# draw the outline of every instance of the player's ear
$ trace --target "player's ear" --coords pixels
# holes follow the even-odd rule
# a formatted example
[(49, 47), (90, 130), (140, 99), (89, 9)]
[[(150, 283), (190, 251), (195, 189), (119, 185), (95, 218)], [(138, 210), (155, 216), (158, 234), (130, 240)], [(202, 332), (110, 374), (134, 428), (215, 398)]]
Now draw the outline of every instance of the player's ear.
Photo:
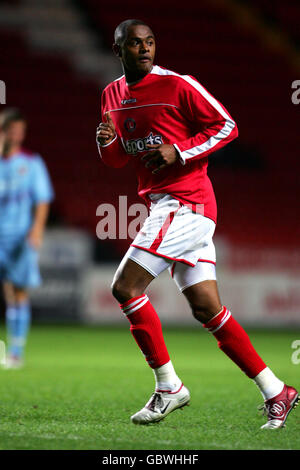
[(119, 44), (114, 43), (112, 47), (113, 51), (117, 57), (121, 58), (122, 57), (122, 53), (121, 48)]

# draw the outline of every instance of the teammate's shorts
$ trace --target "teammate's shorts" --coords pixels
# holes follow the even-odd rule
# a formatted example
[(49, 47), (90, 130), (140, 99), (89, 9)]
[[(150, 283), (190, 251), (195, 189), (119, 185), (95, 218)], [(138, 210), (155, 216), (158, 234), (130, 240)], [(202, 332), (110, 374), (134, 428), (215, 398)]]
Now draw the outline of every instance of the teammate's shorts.
[(212, 240), (215, 229), (215, 223), (210, 219), (193, 211), (190, 207), (183, 205), (171, 196), (165, 195), (155, 195), (155, 200), (151, 203), (150, 214), (123, 259), (117, 272), (122, 268), (128, 258), (139, 264), (151, 274), (156, 277), (167, 268), (181, 292), (188, 287), (204, 280), (216, 280), (216, 272), (215, 268), (216, 256), (214, 244)]
[(41, 282), (41, 278), (38, 263), (38, 252), (29, 244), (27, 240), (12, 244), (0, 244), (0, 281), (8, 281), (17, 287), (24, 288), (37, 287)]

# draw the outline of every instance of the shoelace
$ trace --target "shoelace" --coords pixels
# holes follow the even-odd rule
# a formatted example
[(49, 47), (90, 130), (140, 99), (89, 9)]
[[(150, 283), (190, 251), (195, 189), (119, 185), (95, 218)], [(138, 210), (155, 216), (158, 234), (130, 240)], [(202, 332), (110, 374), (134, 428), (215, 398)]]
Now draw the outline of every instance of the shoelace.
[(152, 397), (151, 401), (147, 407), (150, 410), (154, 412), (155, 410), (156, 405), (158, 405), (160, 407), (163, 403), (162, 398), (160, 393), (156, 392), (152, 395)]

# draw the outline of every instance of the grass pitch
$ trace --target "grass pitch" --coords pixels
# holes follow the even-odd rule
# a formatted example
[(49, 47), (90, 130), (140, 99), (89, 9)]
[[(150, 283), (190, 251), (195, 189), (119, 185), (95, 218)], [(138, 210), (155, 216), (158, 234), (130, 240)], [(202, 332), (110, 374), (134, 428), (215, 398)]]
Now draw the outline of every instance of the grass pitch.
[[(191, 405), (172, 413), (160, 423), (146, 426), (135, 426), (129, 421), (130, 416), (144, 405), (154, 390), (154, 376), (137, 347), (127, 328), (66, 326), (34, 326), (31, 331), (27, 348), (26, 367), (22, 370), (12, 371), (0, 370), (0, 449), (86, 450), (112, 449), (127, 450), (162, 449), (171, 450), (245, 450), (300, 449), (300, 409), (293, 410), (288, 419), (286, 428), (272, 431), (260, 430), (260, 426), (267, 420), (257, 410), (257, 406), (262, 403), (262, 397), (255, 384), (245, 376), (218, 348), (215, 339), (196, 324), (194, 329), (164, 329), (166, 341), (172, 360), (178, 373), (191, 392)], [(275, 331), (248, 331), (254, 346), (272, 370), (288, 384), (300, 389), (300, 365), (294, 365), (291, 360), (293, 340), (300, 339), (300, 331), (283, 332)], [(4, 325), (0, 329), (0, 339), (4, 339)]]

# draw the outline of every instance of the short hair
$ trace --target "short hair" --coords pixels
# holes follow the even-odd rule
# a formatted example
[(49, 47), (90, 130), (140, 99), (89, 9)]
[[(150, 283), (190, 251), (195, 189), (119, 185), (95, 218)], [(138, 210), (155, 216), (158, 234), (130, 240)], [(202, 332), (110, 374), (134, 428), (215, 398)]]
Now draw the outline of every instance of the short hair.
[(120, 23), (115, 30), (114, 36), (114, 40), (116, 44), (121, 45), (125, 42), (126, 38), (127, 38), (128, 28), (134, 25), (141, 25), (149, 27), (144, 21), (136, 19), (129, 19)]
[(4, 130), (6, 130), (12, 122), (18, 121), (22, 121), (26, 122), (26, 119), (23, 113), (17, 108), (6, 108), (0, 115), (0, 127)]

